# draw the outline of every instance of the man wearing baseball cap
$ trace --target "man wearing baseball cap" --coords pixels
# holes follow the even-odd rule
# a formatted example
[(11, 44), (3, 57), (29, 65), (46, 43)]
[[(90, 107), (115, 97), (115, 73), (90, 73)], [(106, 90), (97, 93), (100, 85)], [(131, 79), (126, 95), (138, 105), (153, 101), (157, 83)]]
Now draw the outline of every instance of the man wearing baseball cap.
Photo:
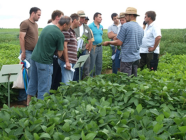
[(120, 71), (128, 74), (128, 76), (132, 75), (137, 76), (137, 70), (139, 62), (140, 57), (139, 52), (140, 45), (142, 44), (142, 40), (144, 33), (142, 28), (136, 21), (137, 16), (139, 16), (137, 13), (137, 9), (132, 7), (129, 7), (126, 9), (125, 16), (127, 23), (123, 24), (120, 31), (117, 37), (117, 40), (113, 41), (107, 41), (102, 45), (108, 46), (106, 45), (113, 44), (111, 45), (121, 46), (121, 56)]
[[(74, 30), (76, 34), (76, 38), (82, 37), (83, 35), (87, 37), (88, 42), (87, 44), (83, 43), (82, 48), (82, 52), (79, 56), (80, 58), (80, 56), (89, 54), (91, 50), (91, 39), (92, 37), (90, 29), (85, 23), (85, 18), (86, 16), (84, 11), (81, 10), (76, 13), (78, 14), (80, 18), (80, 22), (79, 27), (75, 28)], [(88, 57), (88, 58), (84, 64), (83, 69), (81, 72), (83, 73), (83, 77), (81, 73), (81, 76), (80, 74), (81, 78), (84, 78), (89, 75), (89, 69), (90, 61), (90, 57)], [(79, 68), (77, 68), (76, 70), (75, 68), (74, 79), (72, 80), (77, 81), (79, 80)]]
[(83, 23), (87, 25), (89, 20), (89, 18), (87, 17), (85, 17), (85, 23)]

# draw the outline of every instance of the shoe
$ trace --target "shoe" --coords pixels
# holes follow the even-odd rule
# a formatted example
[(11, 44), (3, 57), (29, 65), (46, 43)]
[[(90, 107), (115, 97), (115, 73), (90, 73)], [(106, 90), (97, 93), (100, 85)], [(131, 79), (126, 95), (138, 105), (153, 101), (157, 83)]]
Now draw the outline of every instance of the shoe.
[(17, 105), (22, 105), (27, 106), (27, 100), (22, 100), (24, 101), (19, 101), (18, 100)]

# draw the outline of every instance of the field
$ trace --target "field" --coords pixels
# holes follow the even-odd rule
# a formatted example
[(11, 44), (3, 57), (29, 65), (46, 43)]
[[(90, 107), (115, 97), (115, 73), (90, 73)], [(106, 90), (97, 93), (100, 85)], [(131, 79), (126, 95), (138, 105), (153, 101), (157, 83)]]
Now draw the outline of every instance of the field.
[[(29, 106), (24, 108), (8, 108), (5, 104), (0, 112), (0, 139), (20, 139), (24, 140), (31, 139), (40, 140), (38, 139), (71, 140), (144, 140), (182, 140), (186, 139), (186, 73), (186, 44), (183, 37), (186, 33), (186, 29), (164, 29), (162, 32), (162, 38), (160, 46), (160, 63), (156, 72), (145, 69), (142, 71), (138, 70), (138, 77), (127, 77), (124, 73), (112, 74), (105, 74), (90, 78), (85, 79), (79, 82), (71, 82), (69, 86), (62, 86), (56, 91), (52, 91), (54, 94), (50, 96), (46, 94), (44, 100), (38, 100), (34, 97)], [(3, 64), (15, 64), (19, 63), (17, 57), (20, 49), (18, 37), (19, 29), (0, 29), (0, 69)], [(109, 47), (103, 47), (103, 72), (111, 68), (111, 52)], [(0, 104), (6, 103), (7, 99), (7, 84), (0, 84)], [(11, 100), (15, 101), (17, 94), (17, 90), (11, 90)], [(104, 30), (103, 40), (108, 40), (107, 35), (107, 30)]]

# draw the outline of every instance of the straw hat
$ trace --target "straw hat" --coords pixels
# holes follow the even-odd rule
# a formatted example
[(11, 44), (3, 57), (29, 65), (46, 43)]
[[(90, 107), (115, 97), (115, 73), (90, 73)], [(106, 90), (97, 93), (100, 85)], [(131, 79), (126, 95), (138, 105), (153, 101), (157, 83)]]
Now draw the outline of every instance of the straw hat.
[(125, 14), (133, 14), (139, 16), (137, 13), (137, 9), (132, 7), (128, 7), (126, 10)]
[(125, 13), (123, 12), (122, 11), (119, 15), (118, 19), (123, 18), (125, 17)]
[(81, 17), (86, 17), (85, 12), (82, 10), (78, 11), (77, 14)]

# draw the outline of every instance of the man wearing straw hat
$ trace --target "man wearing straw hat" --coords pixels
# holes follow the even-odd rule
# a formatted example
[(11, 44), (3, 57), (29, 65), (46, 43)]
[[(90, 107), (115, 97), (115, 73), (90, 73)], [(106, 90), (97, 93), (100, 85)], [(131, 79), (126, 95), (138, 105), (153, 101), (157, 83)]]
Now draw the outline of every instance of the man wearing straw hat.
[[(115, 38), (113, 37), (117, 37), (118, 30), (119, 24), (118, 14), (116, 13), (112, 13), (111, 17), (113, 21), (113, 23), (110, 27), (109, 25), (108, 32), (108, 38), (112, 40), (111, 41)], [(116, 59), (112, 60), (112, 73), (118, 74), (117, 73), (117, 69), (115, 65), (115, 60)], [(115, 55), (115, 51), (117, 46), (111, 45), (112, 53), (112, 55)]]
[(142, 70), (144, 66), (147, 65), (148, 68), (152, 70), (157, 70), (158, 64), (159, 46), (159, 45), (161, 38), (161, 32), (160, 28), (156, 26), (155, 22), (154, 22), (156, 18), (156, 13), (153, 11), (147, 11), (145, 14), (145, 23), (147, 23), (146, 27), (144, 31), (144, 35), (143, 39), (142, 44), (140, 47), (140, 54), (141, 58), (139, 66)]
[(139, 62), (140, 57), (139, 52), (139, 47), (142, 43), (142, 39), (144, 34), (143, 31), (142, 27), (136, 22), (136, 17), (140, 15), (137, 14), (137, 9), (132, 7), (129, 7), (126, 9), (125, 16), (127, 23), (123, 24), (119, 33), (117, 37), (117, 40), (113, 41), (107, 41), (102, 44), (106, 46), (108, 46), (106, 45), (113, 44), (111, 45), (121, 46), (121, 56), (120, 71), (128, 74), (128, 76), (132, 75), (137, 76), (137, 69)]
[[(83, 36), (83, 35), (87, 37), (88, 43), (86, 44), (87, 43), (83, 43), (82, 48), (82, 53), (80, 53), (79, 57), (83, 55), (85, 55), (90, 54), (91, 48), (91, 39), (92, 37), (90, 29), (85, 23), (84, 25), (86, 16), (84, 11), (81, 10), (76, 13), (79, 15), (80, 19), (80, 23), (79, 27), (75, 28), (74, 30), (76, 34), (76, 37), (79, 38)], [(84, 64), (83, 69), (83, 71), (80, 71), (84, 74), (82, 76), (82, 74), (80, 75), (83, 79), (84, 78), (89, 75), (89, 69), (90, 61), (90, 57), (88, 57), (88, 58)], [(75, 71), (73, 80), (76, 81), (78, 81), (79, 80), (79, 68), (76, 68)]]

